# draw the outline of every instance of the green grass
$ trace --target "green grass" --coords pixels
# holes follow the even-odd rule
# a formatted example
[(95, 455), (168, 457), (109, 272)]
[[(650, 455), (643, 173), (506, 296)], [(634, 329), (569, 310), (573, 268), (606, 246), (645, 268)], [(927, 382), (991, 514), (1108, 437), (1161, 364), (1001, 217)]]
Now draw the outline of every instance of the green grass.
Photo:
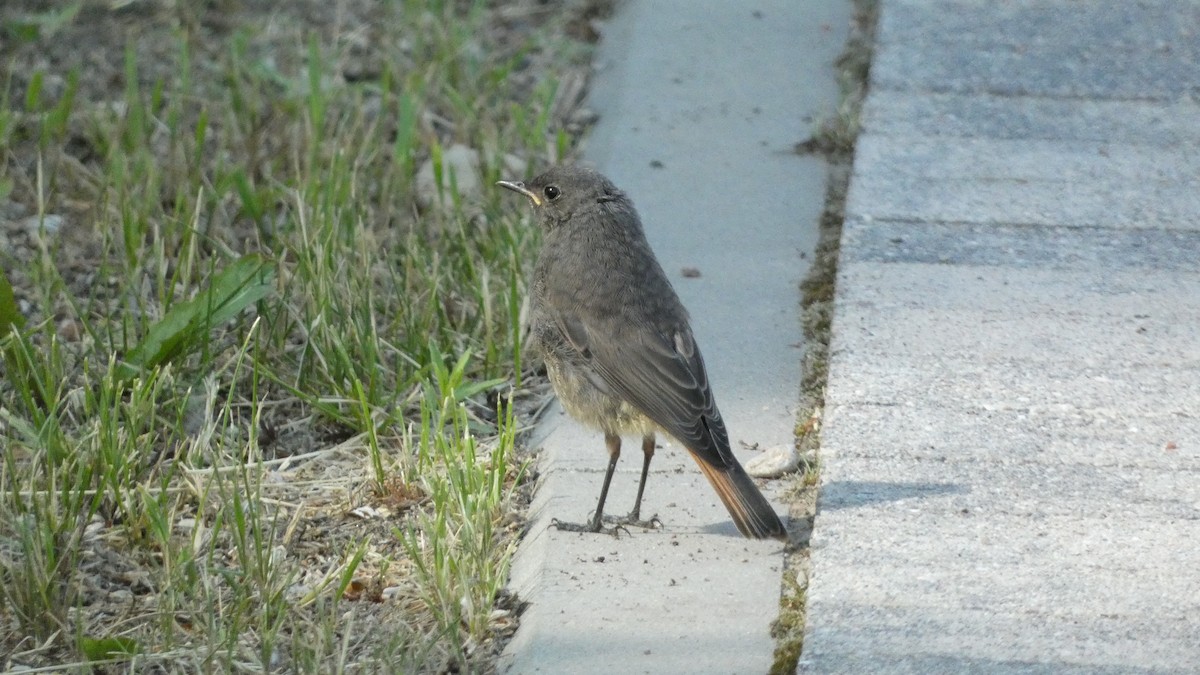
[[(157, 41), (156, 59), (116, 36), (87, 32), (96, 20), (118, 27), (134, 15), (103, 3), (72, 3), (56, 13), (0, 9), (0, 147), (0, 227), (10, 246), (0, 249), (0, 649), (0, 668), (56, 666), (71, 672), (341, 672), (487, 670), (507, 624), (496, 605), (517, 535), (510, 516), (524, 468), (515, 446), (529, 364), (523, 363), (519, 317), (538, 236), (518, 205), (489, 188), (516, 158), (534, 170), (560, 160), (574, 141), (552, 113), (560, 70), (578, 63), (586, 48), (558, 38), (568, 14), (556, 5), (513, 21), (509, 33), (497, 32), (499, 10), (481, 2), (385, 1), (371, 15), (396, 29), (367, 44), (366, 75), (348, 79), (364, 26), (299, 24), (288, 36), (241, 1), (147, 4), (142, 40)], [(112, 83), (87, 69), (26, 68), (25, 60), (72, 40), (108, 50)], [(453, 143), (477, 150), (480, 191), (467, 193), (442, 158)], [(437, 197), (418, 199), (417, 170), (431, 160)], [(220, 27), (226, 15), (251, 22)]]

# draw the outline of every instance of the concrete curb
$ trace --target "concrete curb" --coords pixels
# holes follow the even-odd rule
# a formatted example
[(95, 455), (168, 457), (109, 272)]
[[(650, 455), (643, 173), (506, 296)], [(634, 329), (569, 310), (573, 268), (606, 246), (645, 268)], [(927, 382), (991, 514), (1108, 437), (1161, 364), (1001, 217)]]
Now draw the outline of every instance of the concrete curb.
[[(850, 7), (841, 2), (646, 0), (625, 2), (607, 27), (589, 103), (602, 117), (588, 142), (587, 158), (631, 195), (645, 222), (648, 238), (688, 308), (735, 451), (745, 463), (759, 449), (792, 442), (800, 368), (799, 283), (805, 273), (823, 203), (825, 168), (819, 159), (794, 155), (792, 145), (810, 134), (813, 119), (833, 109), (837, 95), (831, 64), (844, 41)], [(764, 672), (772, 665), (774, 644), (769, 628), (779, 611), (782, 544), (741, 539), (709, 486), (684, 451), (668, 442), (656, 456), (643, 514), (658, 513), (664, 529), (619, 538), (563, 533), (548, 526), (551, 517), (582, 521), (594, 507), (606, 458), (601, 434), (583, 429), (551, 409), (542, 427), (541, 483), (534, 503), (532, 528), (514, 563), (512, 588), (531, 603), (500, 667), (511, 673), (709, 673)], [(641, 457), (634, 446), (626, 454), (610, 495), (612, 513), (623, 513), (632, 503)], [(698, 269), (699, 277), (682, 275), (683, 267)]]

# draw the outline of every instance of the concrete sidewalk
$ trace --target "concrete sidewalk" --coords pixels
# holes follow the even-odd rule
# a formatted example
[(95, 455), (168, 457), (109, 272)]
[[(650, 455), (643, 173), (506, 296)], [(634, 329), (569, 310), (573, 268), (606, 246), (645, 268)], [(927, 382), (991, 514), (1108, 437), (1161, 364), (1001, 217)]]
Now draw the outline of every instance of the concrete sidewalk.
[[(814, 120), (835, 109), (838, 94), (832, 63), (845, 41), (850, 6), (846, 0), (702, 0), (628, 0), (607, 25), (588, 103), (602, 115), (585, 151), (587, 158), (629, 193), (641, 213), (650, 242), (688, 309), (735, 452), (745, 462), (767, 447), (793, 442), (800, 373), (799, 286), (816, 239), (826, 171), (821, 160), (792, 153), (792, 145), (810, 135)], [(532, 509), (533, 523), (514, 563), (511, 586), (530, 604), (500, 666), (510, 673), (762, 673), (771, 667), (775, 645), (769, 627), (779, 612), (783, 544), (741, 539), (715, 494), (686, 453), (665, 438), (652, 466), (642, 515), (659, 514), (663, 529), (613, 537), (559, 532), (550, 526), (551, 517), (582, 522), (594, 508), (607, 458), (601, 434), (578, 427), (555, 407), (541, 426), (541, 479)], [(609, 497), (608, 512), (621, 515), (631, 508), (642, 458), (638, 444), (628, 442)]]
[(822, 452), (822, 480), (814, 539), (802, 673), (1200, 673), (1200, 105), (1200, 8), (1191, 0), (1136, 2), (883, 0), (872, 78), (854, 169), (842, 249)]

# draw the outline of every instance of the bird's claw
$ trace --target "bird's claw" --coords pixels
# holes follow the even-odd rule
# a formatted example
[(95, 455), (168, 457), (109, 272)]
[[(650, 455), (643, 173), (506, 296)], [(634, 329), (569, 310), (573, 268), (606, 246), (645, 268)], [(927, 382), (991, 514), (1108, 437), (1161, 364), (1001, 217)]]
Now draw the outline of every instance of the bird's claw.
[(605, 522), (613, 523), (619, 526), (633, 526), (649, 530), (662, 529), (663, 523), (656, 514), (647, 519), (641, 519), (640, 514), (632, 513), (624, 517), (608, 516), (603, 517)]
[(623, 531), (627, 534), (631, 534), (624, 523), (618, 523), (612, 527), (604, 527), (599, 521), (595, 521), (587, 523), (570, 523), (561, 521), (553, 517), (550, 524), (560, 531), (572, 532), (608, 534), (618, 539), (620, 532)]

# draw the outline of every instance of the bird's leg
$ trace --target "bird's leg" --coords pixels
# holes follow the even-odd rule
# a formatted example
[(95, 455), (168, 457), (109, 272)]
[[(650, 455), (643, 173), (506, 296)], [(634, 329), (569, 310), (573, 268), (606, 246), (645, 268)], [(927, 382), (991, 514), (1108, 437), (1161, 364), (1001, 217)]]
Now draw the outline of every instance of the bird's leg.
[(640, 479), (634, 506), (628, 517), (632, 521), (636, 521), (640, 519), (640, 508), (648, 475), (650, 464), (655, 451), (655, 437), (652, 433), (644, 436), (642, 446), (644, 458)]
[(648, 475), (650, 464), (655, 451), (655, 435), (651, 433), (643, 436), (642, 447), (644, 457), (640, 480), (634, 506), (631, 512), (623, 518), (608, 518), (609, 522), (613, 522), (625, 525), (632, 525), (649, 529), (661, 527), (661, 523), (655, 515), (645, 521), (640, 518), (640, 508)]
[(604, 508), (611, 481), (620, 455), (621, 447), (621, 438), (617, 434), (605, 433), (605, 441), (610, 457), (599, 498), (591, 524), (591, 531), (601, 531), (602, 525)]
[(584, 532), (604, 532), (616, 536), (621, 526), (610, 528), (603, 527), (603, 511), (611, 481), (620, 455), (621, 439), (619, 435), (605, 432), (605, 440), (610, 458), (595, 512), (591, 521), (587, 524), (567, 523), (561, 522), (556, 519), (551, 522), (558, 529), (563, 531)]

